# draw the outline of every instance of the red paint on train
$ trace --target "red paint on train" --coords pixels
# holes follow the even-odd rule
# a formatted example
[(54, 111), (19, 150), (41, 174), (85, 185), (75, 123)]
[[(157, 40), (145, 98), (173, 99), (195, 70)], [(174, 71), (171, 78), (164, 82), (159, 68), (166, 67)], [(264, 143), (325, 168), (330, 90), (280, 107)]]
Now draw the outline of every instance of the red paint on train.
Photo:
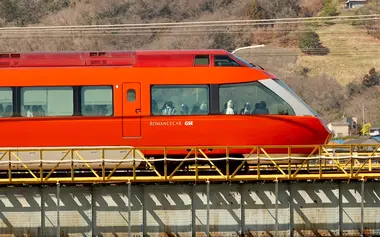
[[(13, 109), (14, 115), (8, 118), (0, 118), (2, 138), (0, 147), (39, 147), (82, 146), (132, 146), (136, 147), (163, 146), (216, 146), (271, 145), (301, 145), (324, 144), (330, 135), (326, 127), (317, 116), (282, 115), (278, 114), (256, 115), (233, 115), (219, 114), (176, 116), (151, 116), (151, 85), (217, 85), (247, 83), (275, 77), (258, 68), (249, 66), (224, 50), (204, 50), (186, 51), (150, 51), (106, 52), (3, 54), (0, 59), (2, 83), (1, 88), (14, 87), (97, 86), (112, 86), (113, 112), (112, 116), (69, 116), (37, 117), (21, 117), (20, 90), (13, 90), (13, 104), (19, 107)], [(216, 66), (214, 55), (224, 55), (237, 62), (241, 66)], [(208, 55), (208, 65), (194, 65), (195, 55)], [(127, 92), (131, 89), (135, 90), (135, 98), (133, 102), (127, 100)], [(249, 148), (235, 152), (250, 153)], [(225, 149), (211, 151), (212, 154), (221, 151), (224, 155)], [(275, 150), (282, 153), (287, 153), (287, 149)], [(148, 155), (158, 151), (145, 151)], [(186, 153), (185, 149), (180, 153)]]

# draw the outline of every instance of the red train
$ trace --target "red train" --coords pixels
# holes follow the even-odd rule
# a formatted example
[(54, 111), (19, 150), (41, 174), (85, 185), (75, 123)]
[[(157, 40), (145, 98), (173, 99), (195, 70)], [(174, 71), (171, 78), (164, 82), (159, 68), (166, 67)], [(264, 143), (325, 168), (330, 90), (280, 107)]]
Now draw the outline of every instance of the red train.
[[(280, 80), (270, 73), (233, 55), (225, 50), (175, 50), (169, 51), (68, 52), (0, 54), (0, 70), (2, 81), (0, 92), (0, 116), (2, 138), (0, 146), (4, 148), (57, 147), (136, 147), (179, 147), (165, 152), (171, 157), (184, 157), (188, 150), (183, 146), (242, 146), (265, 145), (306, 145), (327, 143), (330, 137), (330, 131), (314, 112)], [(163, 156), (163, 149), (142, 149), (145, 156), (159, 158)], [(205, 150), (210, 157), (225, 156), (225, 148)], [(229, 151), (231, 156), (243, 156), (252, 150), (242, 148)], [(26, 153), (19, 156), (24, 160), (38, 160), (38, 154)], [(287, 155), (287, 149), (272, 149), (268, 151), (279, 155)], [(117, 150), (108, 156), (119, 160), (121, 151)], [(309, 153), (311, 149), (298, 149), (299, 154)], [(59, 160), (58, 154), (43, 158)], [(50, 168), (56, 164), (44, 164), (44, 168)], [(99, 153), (92, 156), (96, 159), (102, 157)], [(38, 163), (29, 167), (38, 169)], [(23, 169), (21, 164), (13, 167)], [(99, 163), (91, 166), (99, 167)], [(8, 165), (0, 166), (5, 169)], [(130, 167), (130, 163), (123, 166)]]

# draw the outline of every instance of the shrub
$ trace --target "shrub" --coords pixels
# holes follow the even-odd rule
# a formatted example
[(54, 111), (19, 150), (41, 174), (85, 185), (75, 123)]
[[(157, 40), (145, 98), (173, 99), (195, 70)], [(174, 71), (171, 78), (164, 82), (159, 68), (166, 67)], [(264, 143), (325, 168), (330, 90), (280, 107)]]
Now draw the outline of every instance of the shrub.
[(371, 68), (368, 74), (365, 75), (362, 80), (362, 84), (367, 87), (370, 87), (380, 85), (380, 73), (378, 72), (376, 72), (375, 68)]
[(362, 93), (362, 85), (361, 85), (357, 83), (352, 82), (348, 84), (347, 83), (346, 88), (348, 97), (352, 97), (354, 96)]
[(302, 34), (301, 37), (299, 44), (299, 47), (303, 53), (311, 55), (325, 55), (329, 53), (329, 49), (323, 47), (320, 41), (319, 35), (315, 32), (310, 30)]
[(332, 1), (330, 0), (324, 0), (323, 3), (323, 9), (321, 15), (324, 16), (335, 16), (339, 15), (339, 14), (336, 7)]

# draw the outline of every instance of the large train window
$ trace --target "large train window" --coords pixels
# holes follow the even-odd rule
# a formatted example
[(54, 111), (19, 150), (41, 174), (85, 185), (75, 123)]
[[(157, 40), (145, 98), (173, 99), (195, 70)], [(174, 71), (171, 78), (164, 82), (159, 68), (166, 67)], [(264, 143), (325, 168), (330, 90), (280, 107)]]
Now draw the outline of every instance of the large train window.
[(10, 88), (0, 88), (0, 117), (11, 117), (13, 114), (13, 96), (12, 89)]
[(209, 114), (210, 101), (209, 98), (209, 87), (205, 85), (180, 85), (170, 86), (157, 85), (152, 87), (151, 92), (152, 97), (151, 98), (151, 115), (200, 115)]
[(21, 115), (25, 117), (33, 117), (56, 116), (71, 116), (74, 114), (73, 93), (73, 87), (25, 87), (21, 89)]
[(112, 116), (113, 112), (113, 91), (112, 86), (85, 86), (81, 88), (81, 112), (83, 116)]
[(221, 85), (219, 89), (220, 103), (220, 112), (223, 114), (254, 114), (258, 115), (261, 114), (284, 115), (295, 115), (293, 108), (275, 93), (267, 88), (259, 82), (252, 82), (248, 83), (230, 84)]
[(221, 66), (232, 67), (241, 66), (240, 64), (233, 59), (227, 55), (215, 55), (214, 58), (214, 66)]
[(196, 55), (194, 61), (194, 65), (197, 66), (209, 66), (209, 60), (210, 62), (209, 55)]

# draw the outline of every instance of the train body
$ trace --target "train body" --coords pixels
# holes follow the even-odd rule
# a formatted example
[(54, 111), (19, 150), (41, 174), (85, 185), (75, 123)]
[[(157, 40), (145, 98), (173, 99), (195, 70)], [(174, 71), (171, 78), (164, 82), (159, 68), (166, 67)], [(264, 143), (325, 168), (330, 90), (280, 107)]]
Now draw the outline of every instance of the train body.
[[(179, 147), (165, 152), (168, 157), (183, 157), (189, 151), (183, 147), (197, 146), (202, 147), (229, 146), (282, 145), (307, 145), (327, 143), (331, 134), (319, 117), (276, 76), (223, 50), (174, 50), (170, 51), (77, 52), (46, 53), (2, 54), (0, 60), (1, 85), (0, 90), (0, 119), (2, 138), (0, 144), (1, 149), (83, 147), (112, 147), (116, 149), (112, 156), (120, 155), (119, 147)], [(163, 149), (141, 149), (145, 157), (163, 158)], [(225, 148), (205, 150), (206, 155), (212, 157), (225, 156)], [(229, 151), (232, 156), (245, 156), (252, 150), (246, 147)], [(24, 160), (38, 160), (38, 154), (26, 153), (19, 157)], [(287, 156), (287, 148), (267, 150), (272, 154)], [(298, 154), (308, 154), (311, 150), (300, 148)], [(58, 153), (45, 159), (59, 159)], [(20, 164), (14, 168), (23, 168)], [(51, 168), (53, 164), (45, 166)]]

